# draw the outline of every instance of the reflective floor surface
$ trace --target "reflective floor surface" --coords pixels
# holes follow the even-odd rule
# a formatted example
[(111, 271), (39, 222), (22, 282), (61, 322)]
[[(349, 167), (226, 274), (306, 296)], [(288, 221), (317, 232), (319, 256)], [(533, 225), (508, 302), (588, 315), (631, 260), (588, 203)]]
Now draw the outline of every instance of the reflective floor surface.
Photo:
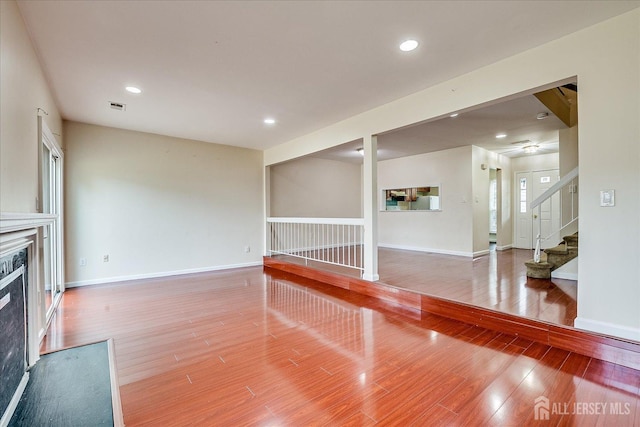
[[(559, 279), (543, 280), (527, 278), (524, 262), (532, 258), (532, 250), (512, 249), (501, 251), (493, 251), (486, 255), (476, 258), (383, 248), (378, 248), (379, 282), (396, 287), (494, 310), (564, 326), (573, 326), (577, 313), (577, 281)], [(305, 265), (354, 277), (359, 277), (359, 270), (310, 261)], [(288, 256), (277, 257), (292, 263), (305, 264), (304, 260)]]
[(410, 317), (378, 300), (272, 270), (266, 275), (260, 267), (196, 275), (72, 289), (66, 292), (43, 345), (46, 351), (114, 337), (125, 424), (129, 426), (148, 425), (248, 426), (371, 425), (425, 426), (442, 425), (538, 425), (537, 418), (549, 418), (543, 425), (604, 425), (631, 426), (640, 424), (640, 372), (631, 369), (425, 313)]

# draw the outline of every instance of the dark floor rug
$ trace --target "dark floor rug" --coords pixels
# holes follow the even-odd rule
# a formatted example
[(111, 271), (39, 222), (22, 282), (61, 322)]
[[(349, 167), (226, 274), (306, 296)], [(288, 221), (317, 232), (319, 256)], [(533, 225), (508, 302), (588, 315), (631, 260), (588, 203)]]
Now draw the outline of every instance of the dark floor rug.
[(49, 427), (65, 427), (114, 426), (113, 418), (108, 349), (107, 341), (73, 348), (44, 355), (31, 370), (28, 384), (8, 426)]

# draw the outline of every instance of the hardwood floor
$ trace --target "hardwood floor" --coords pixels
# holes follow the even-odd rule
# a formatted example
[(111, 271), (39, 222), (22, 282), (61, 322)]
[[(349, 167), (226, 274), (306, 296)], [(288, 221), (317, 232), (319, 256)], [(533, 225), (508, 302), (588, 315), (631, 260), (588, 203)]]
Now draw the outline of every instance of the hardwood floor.
[(549, 399), (550, 425), (637, 425), (640, 421), (640, 371), (635, 370), (423, 312), (404, 314), (401, 307), (391, 307), (383, 301), (270, 269), (267, 274), (260, 267), (196, 275), (71, 289), (65, 293), (43, 345), (43, 352), (114, 337), (125, 424), (130, 426), (147, 425), (177, 426), (312, 425), (534, 425), (534, 400), (542, 395)]
[[(577, 313), (577, 281), (557, 279), (548, 280), (527, 279), (524, 262), (532, 258), (531, 250), (512, 249), (504, 251), (492, 251), (487, 255), (475, 258), (383, 248), (378, 249), (380, 283), (414, 291), (422, 294), (435, 296), (472, 305), (564, 326), (573, 326)], [(354, 277), (360, 276), (358, 270), (309, 261), (309, 266)], [(277, 256), (277, 258), (296, 263), (305, 263), (298, 258)]]

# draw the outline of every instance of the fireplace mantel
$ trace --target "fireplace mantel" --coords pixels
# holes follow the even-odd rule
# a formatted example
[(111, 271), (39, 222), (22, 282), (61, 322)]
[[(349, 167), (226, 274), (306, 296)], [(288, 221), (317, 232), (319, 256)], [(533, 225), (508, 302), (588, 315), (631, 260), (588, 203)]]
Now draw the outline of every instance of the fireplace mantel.
[(33, 229), (45, 226), (54, 222), (57, 217), (55, 214), (33, 213), (8, 213), (4, 212), (0, 214), (0, 234), (4, 234), (12, 232)]

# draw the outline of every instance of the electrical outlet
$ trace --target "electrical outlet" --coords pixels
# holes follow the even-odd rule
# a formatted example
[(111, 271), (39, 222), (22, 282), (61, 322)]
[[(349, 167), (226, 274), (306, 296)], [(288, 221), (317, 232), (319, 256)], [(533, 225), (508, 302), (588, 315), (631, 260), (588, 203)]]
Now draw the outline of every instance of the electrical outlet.
[(81, 267), (85, 267), (87, 265), (87, 261), (86, 258), (80, 258), (80, 262), (79, 263)]
[(249, 247), (248, 245), (244, 247), (244, 252), (246, 253), (250, 253), (251, 247), (250, 249), (250, 245)]
[(103, 262), (109, 262), (109, 255), (107, 254), (103, 256)]

